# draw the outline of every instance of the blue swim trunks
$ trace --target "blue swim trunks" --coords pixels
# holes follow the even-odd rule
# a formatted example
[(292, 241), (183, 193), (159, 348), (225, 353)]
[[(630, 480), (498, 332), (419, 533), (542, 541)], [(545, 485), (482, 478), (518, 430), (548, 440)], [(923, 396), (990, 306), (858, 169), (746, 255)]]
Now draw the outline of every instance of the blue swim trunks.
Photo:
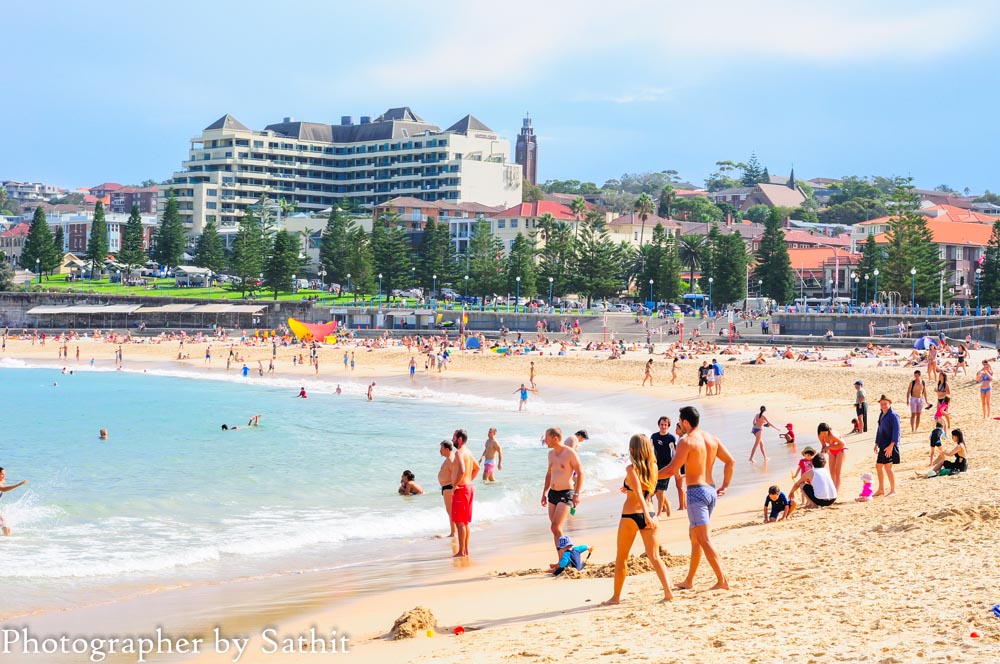
[(690, 527), (708, 526), (717, 501), (717, 493), (715, 487), (710, 485), (693, 485), (687, 487), (686, 493), (687, 497), (687, 511)]

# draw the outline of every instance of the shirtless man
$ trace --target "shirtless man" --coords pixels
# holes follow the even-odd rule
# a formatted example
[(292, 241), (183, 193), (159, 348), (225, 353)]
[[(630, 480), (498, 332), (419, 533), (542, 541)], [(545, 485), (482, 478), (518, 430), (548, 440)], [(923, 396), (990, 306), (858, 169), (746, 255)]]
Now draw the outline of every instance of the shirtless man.
[[(28, 483), (26, 479), (16, 484), (9, 486), (4, 486), (4, 482), (6, 475), (4, 468), (0, 467), (0, 498), (2, 494), (18, 488)], [(1, 515), (0, 518), (0, 532), (2, 532), (4, 536), (8, 536), (11, 534), (11, 530), (6, 524)]]
[(455, 459), (455, 455), (452, 443), (446, 440), (442, 440), (440, 444), (439, 451), (444, 460), (439, 470), (438, 479), (442, 495), (450, 526), (450, 532), (448, 537), (454, 537), (456, 533), (456, 527), (451, 517), (452, 511), (452, 492), (453, 488), (452, 479)]
[(922, 379), (920, 370), (915, 370), (913, 379), (908, 387), (907, 396), (907, 401), (909, 405), (911, 433), (917, 432), (919, 428), (921, 414), (926, 403), (928, 403), (926, 384)]
[(479, 460), (483, 465), (483, 482), (496, 482), (494, 474), (495, 470), (502, 471), (502, 459), (503, 455), (501, 446), (496, 439), (497, 429), (490, 427), (484, 451)]
[(583, 442), (589, 440), (589, 434), (585, 429), (581, 429), (574, 434), (566, 437), (563, 442), (564, 445), (574, 450), (579, 449), (579, 445)]
[(373, 391), (376, 384), (377, 383), (373, 382), (369, 385), (367, 392), (367, 400), (369, 401), (373, 401)]
[(452, 441), (455, 447), (455, 458), (452, 475), (452, 518), (455, 522), (458, 547), (455, 557), (469, 557), (469, 540), (474, 492), (473, 483), (479, 472), (481, 466), (466, 446), (468, 435), (464, 429), (454, 431)]
[(550, 451), (548, 455), (548, 468), (544, 482), (541, 500), (541, 506), (547, 507), (553, 539), (559, 559), (558, 540), (564, 534), (562, 528), (569, 515), (570, 509), (578, 506), (584, 477), (579, 458), (575, 450), (564, 444), (561, 429), (553, 427), (546, 430), (544, 440)]
[[(678, 443), (674, 457), (668, 466), (659, 470), (658, 478), (674, 477), (682, 465), (686, 467), (687, 492), (687, 511), (690, 527), (691, 553), (689, 571), (685, 579), (675, 586), (679, 589), (692, 589), (695, 576), (703, 552), (717, 578), (717, 583), (711, 589), (730, 589), (716, 552), (710, 541), (709, 532), (710, 519), (718, 498), (724, 495), (732, 479), (735, 461), (723, 444), (713, 435), (699, 429), (700, 414), (693, 406), (686, 406), (680, 409), (679, 426), (684, 435)], [(712, 474), (716, 458), (724, 464), (723, 485), (716, 491)]]

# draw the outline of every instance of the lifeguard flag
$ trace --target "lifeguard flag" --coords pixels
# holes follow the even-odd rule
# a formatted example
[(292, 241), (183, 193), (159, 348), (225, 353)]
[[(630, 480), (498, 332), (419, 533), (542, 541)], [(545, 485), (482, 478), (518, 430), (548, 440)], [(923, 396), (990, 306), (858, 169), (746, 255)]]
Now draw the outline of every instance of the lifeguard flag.
[(463, 310), (463, 324), (468, 324), (468, 316), (467, 312)]

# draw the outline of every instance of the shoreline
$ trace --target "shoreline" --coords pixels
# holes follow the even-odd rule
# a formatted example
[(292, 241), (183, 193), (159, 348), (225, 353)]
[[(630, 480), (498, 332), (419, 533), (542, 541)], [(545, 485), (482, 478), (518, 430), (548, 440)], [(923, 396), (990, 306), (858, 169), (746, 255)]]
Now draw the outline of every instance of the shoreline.
[[(473, 612), (462, 621), (466, 624), (488, 626), (498, 620), (524, 619), (523, 603), (528, 594), (533, 598), (545, 593), (540, 584), (547, 582), (563, 583), (560, 589), (571, 606), (582, 606), (588, 598), (598, 602), (610, 593), (610, 579), (584, 579), (567, 582), (543, 578), (529, 578), (497, 579), (477, 566), (446, 573), (439, 583), (429, 586), (395, 591), (377, 598), (364, 598), (348, 603), (342, 607), (314, 606), (296, 615), (285, 616), (276, 622), (292, 630), (310, 621), (335, 623), (336, 613), (350, 611), (353, 624), (343, 626), (366, 641), (364, 650), (353, 654), (358, 657), (370, 652), (374, 662), (399, 650), (398, 644), (372, 640), (385, 631), (397, 615), (421, 603), (418, 596), (442, 588), (441, 593), (448, 593), (449, 586), (456, 583), (462, 586), (460, 596), (451, 602), (438, 598), (423, 602), (431, 607), (443, 622), (462, 613), (453, 603)], [(710, 399), (722, 407), (737, 407), (741, 412), (756, 406), (747, 403), (749, 394), (754, 400), (770, 404), (769, 415), (783, 399), (787, 404), (785, 412), (794, 413), (800, 448), (815, 440), (810, 434), (819, 418), (828, 419), (832, 411), (845, 414), (850, 412), (848, 405), (853, 391), (848, 384), (857, 376), (862, 377), (867, 386), (887, 382), (886, 373), (893, 382), (892, 389), (902, 391), (898, 386), (908, 370), (863, 366), (837, 371), (836, 367), (799, 367), (790, 362), (784, 365), (753, 367), (726, 365), (727, 379), (723, 397)], [(692, 399), (691, 385), (639, 389), (637, 383), (641, 376), (642, 364), (648, 356), (643, 353), (630, 353), (616, 364), (597, 359), (573, 357), (563, 358), (544, 356), (531, 356), (537, 361), (541, 357), (539, 383), (543, 385), (601, 390), (612, 385), (623, 394), (638, 393), (698, 405), (701, 399)], [(756, 503), (762, 504), (764, 488), (760, 488), (759, 502), (753, 499), (754, 489), (748, 489), (737, 505), (736, 496), (728, 496), (722, 500), (714, 522), (715, 541), (725, 553), (724, 564), (728, 563), (729, 552), (739, 549), (745, 539), (755, 540), (754, 532), (763, 530), (744, 527), (759, 522), (762, 509)], [(478, 361), (463, 362), (464, 355), (456, 354), (448, 373), (453, 377), (481, 380), (487, 377), (492, 381), (513, 380), (515, 376), (525, 377), (528, 357), (501, 358), (486, 356), (481, 359), (490, 363), (488, 369)], [(538, 566), (525, 563), (525, 559), (546, 559), (551, 554), (548, 530), (538, 532), (538, 543), (522, 543), (496, 559), (489, 566), (508, 571)], [(847, 437), (851, 451), (845, 467), (843, 496), (854, 496), (858, 487), (857, 469), (870, 467), (867, 451), (873, 434)], [(357, 377), (403, 376), (406, 354), (389, 350), (366, 355), (379, 357), (373, 366), (358, 367)], [(666, 525), (666, 546), (673, 555), (686, 554), (687, 540), (682, 517), (675, 516), (660, 525)], [(759, 392), (756, 388), (759, 383), (788, 385), (790, 378), (803, 378), (792, 374), (816, 374), (814, 381), (806, 381), (812, 399), (806, 400), (805, 395), (788, 392)], [(613, 539), (617, 525), (616, 521), (587, 543), (597, 545), (599, 553), (592, 562), (601, 563), (613, 558)], [(497, 606), (491, 606), (489, 612), (477, 611), (475, 603), (469, 604), (468, 597), (482, 595), (509, 594), (514, 607), (506, 607), (506, 613)], [(918, 437), (904, 435), (904, 461), (925, 460), (926, 436), (922, 434)], [(630, 597), (656, 585), (651, 574), (627, 579), (624, 607), (632, 604)], [(419, 655), (426, 651), (428, 657), (451, 639), (407, 640), (407, 653)], [(783, 537), (800, 522), (819, 520), (815, 514), (807, 513), (802, 517), (794, 517), (789, 523), (768, 526), (767, 531), (780, 533)], [(827, 400), (831, 392), (824, 383), (831, 374), (837, 376), (839, 405), (829, 406)], [(126, 346), (126, 363), (144, 349), (156, 346)], [(482, 635), (469, 632), (461, 643), (464, 648)], [(737, 458), (737, 474), (747, 467), (745, 460)], [(37, 352), (16, 353), (27, 356), (29, 360), (40, 359)], [(683, 569), (673, 568), (669, 571), (674, 581)], [(841, 501), (836, 509), (828, 512), (847, 512)], [(555, 598), (545, 598), (546, 606), (555, 603), (562, 606)], [(869, 387), (869, 399), (877, 398), (876, 389)], [(337, 367), (330, 357), (325, 360), (325, 367)], [(280, 658), (262, 656), (261, 661), (281, 661)], [(964, 406), (978, 408), (978, 404), (966, 399)], [(188, 361), (188, 370), (197, 368), (197, 361)], [(658, 364), (658, 373), (666, 373), (666, 364)], [(843, 432), (846, 428), (831, 420), (833, 427)], [(630, 384), (624, 379), (626, 374), (637, 382)], [(672, 487), (669, 494), (676, 503), (676, 493)], [(572, 620), (585, 620), (587, 616), (574, 616)], [(912, 452), (919, 444), (921, 451), (919, 455)], [(763, 480), (759, 483), (765, 487), (772, 480)], [(573, 365), (581, 365), (587, 373), (579, 376), (581, 367)], [(692, 362), (686, 361), (684, 369), (690, 369)], [(339, 348), (333, 348), (332, 353), (343, 353)], [(866, 506), (852, 506), (855, 512)], [(711, 423), (706, 422), (706, 429), (713, 430)], [(551, 610), (566, 611), (571, 610), (564, 607)], [(602, 620), (609, 610), (601, 610)], [(475, 557), (475, 533), (472, 551)], [(114, 351), (106, 346), (108, 356)], [(7, 357), (16, 355), (9, 349)], [(332, 371), (334, 381), (339, 373)], [(498, 583), (504, 586), (504, 590), (498, 590)], [(517, 587), (516, 593), (506, 588)], [(611, 495), (610, 502), (618, 499)], [(58, 361), (49, 366), (60, 365)], [(690, 381), (689, 371), (685, 376)]]

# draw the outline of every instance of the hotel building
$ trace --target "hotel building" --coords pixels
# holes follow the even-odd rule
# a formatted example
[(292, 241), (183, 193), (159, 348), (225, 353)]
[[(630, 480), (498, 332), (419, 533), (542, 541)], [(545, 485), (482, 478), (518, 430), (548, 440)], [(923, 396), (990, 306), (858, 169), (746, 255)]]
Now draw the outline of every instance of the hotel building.
[(226, 114), (193, 138), (183, 169), (160, 187), (160, 212), (172, 189), (188, 234), (199, 235), (208, 219), (223, 227), (237, 225), (245, 209), (266, 193), (272, 199), (283, 198), (304, 213), (322, 212), (349, 198), (369, 209), (400, 196), (454, 204), (469, 202), (505, 207), (521, 202), (522, 168), (511, 162), (510, 143), (470, 114), (442, 131), (405, 107), (390, 109), (374, 119), (364, 115), (356, 125), (351, 116), (342, 116), (340, 124), (301, 122), (289, 117), (260, 131), (250, 129)]

